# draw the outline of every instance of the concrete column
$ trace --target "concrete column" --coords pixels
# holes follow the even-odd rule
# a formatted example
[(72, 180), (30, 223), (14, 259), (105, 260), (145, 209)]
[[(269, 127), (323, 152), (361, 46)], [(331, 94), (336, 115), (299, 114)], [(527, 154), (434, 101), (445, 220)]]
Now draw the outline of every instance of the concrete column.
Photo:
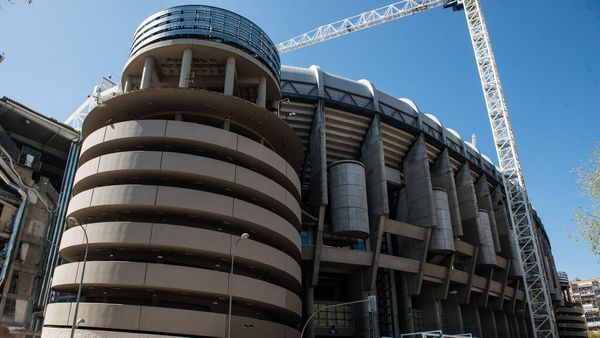
[(494, 312), (496, 320), (496, 325), (498, 332), (498, 337), (510, 337), (510, 331), (507, 316), (504, 312), (500, 311), (495, 311), (497, 312)]
[(454, 176), (454, 172), (451, 166), (449, 159), (448, 150), (444, 149), (431, 168), (431, 180), (433, 187), (438, 187), (442, 188), (446, 191), (448, 199), (454, 235), (455, 237), (459, 237), (463, 235), (463, 233), (456, 187)]
[(191, 68), (192, 58), (193, 54), (191, 49), (187, 48), (183, 52), (181, 68), (179, 83), (179, 87), (182, 88), (188, 88), (189, 84), (189, 79)]
[(479, 309), (481, 326), (483, 335), (483, 338), (499, 338), (494, 313), (490, 310), (486, 308)]
[(528, 338), (531, 330), (531, 323), (530, 319), (525, 317), (524, 315), (521, 315), (517, 318), (519, 318), (519, 323), (520, 333), (521, 337), (526, 338)]
[[(425, 144), (424, 135), (420, 134), (415, 141), (411, 148), (402, 161), (402, 168), (404, 175), (405, 181), (408, 223), (421, 226), (427, 228), (435, 228), (437, 224), (436, 220), (430, 171)], [(398, 236), (398, 243), (405, 257), (416, 259), (422, 262), (426, 259), (429, 243), (429, 233), (425, 241), (420, 241), (400, 236)], [(419, 295), (423, 277), (423, 264), (421, 264), (418, 273), (409, 275), (407, 279), (410, 295)]]
[(519, 328), (518, 320), (515, 314), (509, 314), (508, 317), (509, 319), (510, 337), (518, 338), (522, 337), (521, 336)]
[[(370, 332), (371, 328), (368, 308), (366, 304), (361, 304), (354, 306), (354, 337), (371, 337)], [(365, 269), (361, 269), (353, 273), (348, 276), (348, 289), (349, 299), (356, 300), (367, 298), (368, 293), (365, 289)]]
[(370, 217), (371, 231), (372, 233), (378, 216), (389, 214), (389, 208), (384, 156), (383, 147), (383, 141), (381, 136), (379, 116), (377, 114), (373, 119), (361, 147), (361, 153), (360, 160), (365, 166), (366, 178), (367, 196)]
[(469, 164), (465, 163), (461, 168), (455, 177), (457, 195), (459, 204), (459, 209), (461, 218), (462, 228), (465, 240), (471, 244), (480, 244), (479, 233), (480, 226), (479, 221), (479, 210), (473, 181), (471, 175)]
[(461, 305), (461, 311), (464, 328), (464, 333), (470, 333), (476, 337), (482, 337), (481, 323), (478, 309), (470, 305)]
[(326, 126), (322, 104), (319, 102), (316, 107), (309, 141), (310, 175), (311, 190), (310, 191), (310, 202), (312, 207), (317, 207), (328, 204), (327, 168), (326, 147)]
[(154, 70), (154, 60), (151, 56), (147, 56), (144, 61), (144, 64), (142, 76), (140, 88), (142, 90), (150, 88), (150, 86), (152, 74)]
[(453, 334), (457, 334), (464, 333), (464, 329), (461, 314), (461, 309), (458, 304), (456, 295), (449, 295), (446, 301), (442, 301), (442, 309), (443, 319), (445, 319), (442, 324), (444, 328), (444, 333)]
[(494, 208), (493, 212), (501, 248), (504, 257), (509, 258), (516, 258), (519, 253), (514, 251), (515, 247), (513, 246), (512, 233), (509, 226), (509, 221), (505, 206), (504, 200), (502, 198), (501, 187), (497, 185), (491, 193), (492, 204)]
[[(383, 232), (380, 228), (382, 215), (387, 218), (389, 211), (387, 187), (385, 175), (385, 166), (383, 148), (383, 142), (381, 137), (379, 117), (376, 115), (373, 119), (361, 145), (361, 155), (360, 160), (365, 165), (366, 179), (366, 184), (370, 229), (370, 249), (374, 252), (372, 266), (369, 270), (370, 289), (374, 289), (376, 284), (380, 253), (380, 250), (383, 239)], [(391, 248), (391, 239), (390, 239), (388, 248)], [(393, 274), (393, 270), (389, 273)]]
[[(314, 287), (308, 283), (307, 282), (307, 287), (305, 289), (305, 298), (304, 302), (305, 308), (305, 318), (308, 318), (314, 311)], [(314, 324), (311, 322), (308, 326), (305, 335), (305, 337), (312, 338), (314, 338)]]
[(309, 198), (310, 205), (316, 210), (318, 210), (318, 221), (314, 247), (312, 274), (312, 285), (317, 285), (320, 266), (320, 256), (323, 245), (323, 231), (325, 219), (325, 211), (328, 204), (327, 169), (326, 154), (326, 138), (323, 102), (319, 100), (315, 108), (315, 112), (313, 120), (313, 125), (310, 136), (309, 141), (310, 176), (311, 188)]
[(224, 91), (224, 95), (233, 95), (234, 86), (235, 74), (236, 61), (234, 57), (231, 56), (227, 58), (226, 65), (225, 74)]
[(133, 84), (133, 77), (130, 75), (129, 74), (126, 78), (125, 84), (123, 90), (124, 93), (128, 93), (131, 91)]
[(405, 179), (408, 207), (408, 214), (409, 222), (413, 224), (425, 227), (436, 227), (435, 211), (432, 192), (432, 185), (430, 177), (430, 171), (424, 138), (425, 137), (421, 134), (414, 143), (411, 149), (403, 160), (403, 168)]
[(257, 92), (257, 97), (256, 104), (261, 107), (264, 108), (266, 107), (266, 78), (264, 77), (260, 77)]
[[(394, 336), (399, 338), (400, 334), (400, 324), (398, 299), (398, 295), (397, 284), (396, 271), (390, 269), (389, 273), (389, 277), (390, 291), (392, 310), (392, 318), (394, 330)], [(392, 235), (388, 233), (389, 234), (385, 234), (386, 238), (387, 252), (389, 254), (393, 254), (392, 249)]]
[(423, 312), (423, 327), (425, 331), (436, 330), (442, 330), (441, 307), (441, 302), (435, 298), (435, 291), (432, 285), (423, 285), (421, 291), (421, 295), (418, 296), (418, 306)]
[(492, 202), (491, 193), (489, 189), (488, 182), (486, 176), (482, 175), (479, 179), (475, 185), (477, 200), (478, 207), (487, 211), (489, 216), (490, 226), (492, 234), (494, 244), (495, 252), (499, 253), (502, 251), (501, 248), (493, 206)]
[(406, 333), (415, 332), (414, 320), (413, 315), (412, 298), (409, 294), (406, 273), (402, 272), (400, 274), (400, 279), (402, 295), (402, 305), (401, 303), (403, 318), (401, 330)]
[(407, 188), (403, 187), (399, 189), (399, 194), (396, 209), (396, 214), (394, 218), (399, 221), (407, 223), (408, 221), (408, 205), (406, 193), (406, 189)]

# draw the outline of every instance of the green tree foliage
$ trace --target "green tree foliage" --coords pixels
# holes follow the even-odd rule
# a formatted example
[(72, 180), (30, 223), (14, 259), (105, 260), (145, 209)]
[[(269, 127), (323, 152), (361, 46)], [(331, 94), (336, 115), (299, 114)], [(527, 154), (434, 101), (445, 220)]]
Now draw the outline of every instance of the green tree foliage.
[(590, 248), (595, 255), (600, 255), (600, 141), (594, 149), (587, 162), (579, 166), (575, 171), (577, 178), (580, 194), (590, 200), (590, 208), (581, 207), (576, 211), (575, 216), (579, 224), (578, 231), (578, 239), (588, 242)]

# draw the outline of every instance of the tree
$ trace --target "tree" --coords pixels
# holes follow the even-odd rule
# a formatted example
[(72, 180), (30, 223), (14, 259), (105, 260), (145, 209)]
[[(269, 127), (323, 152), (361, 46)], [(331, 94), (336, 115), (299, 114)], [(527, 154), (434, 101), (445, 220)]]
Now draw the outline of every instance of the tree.
[(600, 255), (600, 141), (595, 147), (586, 163), (584, 163), (575, 170), (579, 191), (582, 196), (590, 200), (590, 208), (580, 207), (575, 214), (576, 219), (579, 225), (577, 233), (579, 240), (583, 240), (587, 242), (592, 252), (596, 255)]

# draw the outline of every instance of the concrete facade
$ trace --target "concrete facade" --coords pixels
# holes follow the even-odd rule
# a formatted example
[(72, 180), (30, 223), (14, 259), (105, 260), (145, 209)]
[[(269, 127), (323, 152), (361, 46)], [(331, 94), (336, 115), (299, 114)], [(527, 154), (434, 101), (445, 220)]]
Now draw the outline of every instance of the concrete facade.
[[(341, 336), (345, 337), (398, 336), (403, 333), (439, 330), (449, 334), (470, 333), (479, 337), (530, 337), (532, 333), (523, 286), (518, 247), (511, 230), (501, 176), (489, 159), (451, 129), (445, 127), (432, 115), (422, 114), (414, 103), (406, 99), (396, 99), (378, 90), (368, 80), (353, 81), (324, 72), (317, 65), (306, 68), (283, 66), (281, 78), (282, 95), (291, 101), (281, 105), (280, 115), (300, 136), (310, 159), (300, 173), (307, 215), (302, 228), (302, 258), (305, 316), (330, 304), (360, 299), (369, 294), (377, 294), (379, 309), (375, 321), (361, 306), (320, 313), (308, 332), (311, 337)], [(365, 167), (369, 216), (369, 238), (336, 235), (330, 219), (330, 206), (336, 196), (327, 190), (326, 166), (344, 160), (361, 161)], [(549, 244), (541, 220), (535, 215), (535, 224), (545, 259), (548, 280), (556, 305), (560, 304), (561, 294), (556, 288), (557, 278)]]
[[(123, 72), (122, 94), (103, 102), (88, 114), (82, 129), (81, 152), (67, 213), (87, 230), (90, 251), (82, 285), (84, 296), (76, 319), (85, 319), (77, 331), (80, 337), (161, 336), (225, 337), (227, 324), (227, 298), (233, 296), (232, 337), (297, 337), (305, 319), (319, 310), (305, 337), (399, 337), (401, 333), (440, 330), (450, 334), (465, 333), (486, 337), (531, 337), (518, 253), (503, 192), (502, 177), (488, 158), (431, 115), (421, 113), (411, 100), (391, 97), (366, 80), (354, 81), (321, 71), (320, 67), (281, 67), (273, 44), (260, 29), (233, 13), (207, 6), (181, 6), (162, 11), (145, 20), (135, 34), (130, 57)], [(65, 262), (55, 270), (51, 285), (59, 301), (46, 308), (43, 337), (66, 336), (75, 316), (74, 298), (83, 270), (84, 234), (80, 227), (72, 227), (64, 233), (58, 250)], [(559, 304), (561, 296), (550, 248), (541, 220), (535, 219), (554, 300)], [(378, 300), (377, 313), (369, 312), (364, 304), (327, 308), (333, 304), (364, 299), (375, 294)], [(239, 32), (251, 28), (262, 40), (262, 49)], [(235, 265), (229, 293), (229, 267), (235, 250)], [(238, 31), (218, 26), (224, 22), (239, 22)], [(208, 21), (220, 29), (202, 29)], [(248, 233), (251, 238), (238, 241), (241, 233)]]

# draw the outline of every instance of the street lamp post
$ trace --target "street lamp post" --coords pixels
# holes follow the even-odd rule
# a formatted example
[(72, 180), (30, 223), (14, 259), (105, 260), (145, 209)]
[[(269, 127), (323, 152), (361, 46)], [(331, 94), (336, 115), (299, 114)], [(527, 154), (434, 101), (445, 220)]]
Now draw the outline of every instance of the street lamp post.
[(72, 217), (68, 217), (67, 222), (74, 226), (78, 226), (82, 229), (84, 233), (85, 243), (85, 250), (81, 275), (79, 283), (77, 296), (71, 331), (70, 337), (73, 338), (75, 333), (75, 330), (80, 324), (86, 321), (82, 319), (78, 320), (77, 318), (83, 281), (85, 270), (88, 253), (89, 243), (88, 236), (85, 228), (78, 222), (76, 218)]
[[(286, 102), (286, 103), (290, 103), (290, 99), (288, 98), (284, 98), (286, 99), (278, 100), (277, 103), (277, 116), (280, 117), (281, 103)], [(287, 117), (286, 115), (286, 119), (287, 121)]]
[(313, 318), (319, 313), (324, 310), (329, 309), (336, 307), (361, 303), (368, 303), (368, 311), (371, 313), (376, 311), (376, 297), (373, 295), (369, 295), (368, 298), (360, 300), (347, 302), (326, 306), (316, 311), (308, 318), (303, 327), (301, 333), (300, 338), (304, 338), (304, 333), (308, 325)]
[(227, 328), (226, 337), (229, 338), (231, 337), (231, 326), (232, 304), (232, 278), (233, 274), (234, 264), (235, 253), (237, 246), (242, 239), (249, 239), (249, 233), (243, 233), (236, 241), (234, 245), (230, 247), (231, 263), (230, 268), (230, 272), (228, 278), (228, 290), (229, 300), (227, 321)]

